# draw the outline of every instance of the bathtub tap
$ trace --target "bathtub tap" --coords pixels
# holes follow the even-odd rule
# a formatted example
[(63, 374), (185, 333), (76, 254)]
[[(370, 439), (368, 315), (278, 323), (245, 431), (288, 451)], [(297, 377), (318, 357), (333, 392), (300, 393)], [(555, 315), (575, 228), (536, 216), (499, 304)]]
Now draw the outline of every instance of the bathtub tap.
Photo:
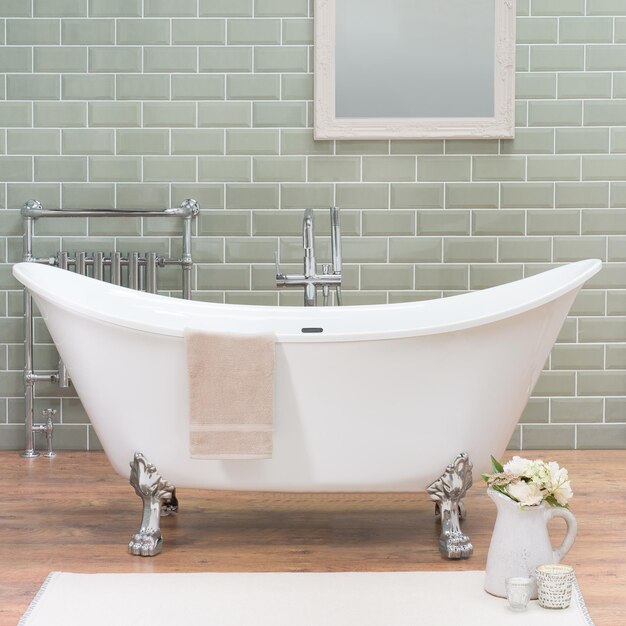
[(342, 277), (341, 242), (339, 212), (339, 208), (333, 207), (330, 210), (331, 228), (331, 244), (332, 266), (326, 263), (322, 267), (322, 274), (318, 276), (315, 254), (315, 242), (314, 217), (312, 209), (307, 209), (304, 214), (302, 235), (304, 255), (303, 263), (304, 267), (302, 275), (284, 275), (279, 266), (277, 253), (275, 253), (276, 277), (276, 287), (304, 287), (304, 306), (317, 306), (317, 293), (318, 287), (322, 288), (324, 306), (328, 305), (330, 287), (336, 287), (336, 304), (341, 306), (341, 283)]
[(57, 455), (56, 454), (53, 449), (53, 438), (54, 424), (53, 419), (56, 415), (57, 411), (53, 409), (46, 409), (42, 411), (42, 416), (45, 420), (45, 423), (33, 424), (31, 430), (33, 433), (40, 432), (45, 435), (47, 444), (47, 451), (43, 455), (44, 457), (53, 458)]

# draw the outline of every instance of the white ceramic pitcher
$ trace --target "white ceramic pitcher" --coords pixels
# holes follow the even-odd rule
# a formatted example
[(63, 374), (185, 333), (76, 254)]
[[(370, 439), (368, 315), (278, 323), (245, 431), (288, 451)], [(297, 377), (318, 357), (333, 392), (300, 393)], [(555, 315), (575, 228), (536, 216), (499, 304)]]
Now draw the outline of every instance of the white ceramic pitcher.
[[(524, 507), (510, 498), (492, 489), (488, 489), (488, 494), (497, 506), (497, 517), (487, 558), (485, 588), (487, 592), (500, 597), (506, 597), (505, 580), (510, 577), (530, 577), (538, 565), (559, 563), (573, 545), (576, 534), (577, 524), (574, 516), (568, 509), (548, 506), (545, 502), (539, 505)], [(549, 521), (555, 517), (563, 517), (567, 524), (567, 533), (561, 545), (555, 549), (551, 545), (547, 527)], [(531, 599), (537, 599), (537, 592), (535, 587)]]

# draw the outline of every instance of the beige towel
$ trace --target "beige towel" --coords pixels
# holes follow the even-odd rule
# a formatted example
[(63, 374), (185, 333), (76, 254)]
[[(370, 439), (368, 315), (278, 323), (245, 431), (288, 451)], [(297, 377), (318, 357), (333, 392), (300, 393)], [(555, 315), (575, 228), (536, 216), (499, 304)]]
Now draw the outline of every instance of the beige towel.
[(243, 335), (208, 333), (186, 329), (185, 334), (186, 351), (190, 391), (190, 454), (192, 458), (217, 459), (253, 459), (270, 458), (272, 453), (272, 434), (274, 391), (274, 348), (275, 340), (273, 335)]

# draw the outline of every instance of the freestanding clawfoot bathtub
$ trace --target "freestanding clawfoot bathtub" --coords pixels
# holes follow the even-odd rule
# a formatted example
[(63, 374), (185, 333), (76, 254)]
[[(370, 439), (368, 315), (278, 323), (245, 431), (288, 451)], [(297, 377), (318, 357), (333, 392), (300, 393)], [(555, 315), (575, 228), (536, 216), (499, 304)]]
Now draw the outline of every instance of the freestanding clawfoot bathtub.
[[(601, 261), (587, 259), (512, 283), (455, 297), (404, 304), (329, 308), (264, 307), (200, 303), (141, 293), (33, 262), (14, 265), (14, 276), (31, 291), (107, 455), (117, 472), (126, 476), (131, 461), (131, 483), (144, 503), (142, 526), (128, 545), (132, 554), (155, 555), (162, 548), (158, 514), (177, 509), (174, 487), (272, 491), (416, 491), (427, 489), (436, 503), (442, 520), (441, 551), (451, 559), (470, 556), (471, 544), (458, 525), (463, 513), (462, 497), (471, 483), (471, 457), (482, 472), (489, 467), (490, 454), (500, 455), (504, 450), (575, 297), (583, 283), (600, 270)], [(277, 339), (273, 457), (266, 460), (197, 460), (189, 457), (188, 387), (183, 335), (184, 328), (232, 333), (274, 333)]]

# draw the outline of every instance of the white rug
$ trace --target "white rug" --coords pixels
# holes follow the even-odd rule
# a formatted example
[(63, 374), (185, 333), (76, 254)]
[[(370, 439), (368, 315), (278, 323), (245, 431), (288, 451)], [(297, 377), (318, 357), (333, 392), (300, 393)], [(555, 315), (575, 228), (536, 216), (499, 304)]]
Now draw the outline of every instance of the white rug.
[(592, 625), (577, 587), (571, 606), (564, 610), (545, 610), (533, 600), (525, 613), (515, 613), (509, 609), (506, 601), (490, 596), (483, 589), (484, 571), (460, 572), (310, 573), (91, 574), (51, 573), (17, 626), (171, 626), (177, 624), (188, 626), (522, 626), (588, 626)]

